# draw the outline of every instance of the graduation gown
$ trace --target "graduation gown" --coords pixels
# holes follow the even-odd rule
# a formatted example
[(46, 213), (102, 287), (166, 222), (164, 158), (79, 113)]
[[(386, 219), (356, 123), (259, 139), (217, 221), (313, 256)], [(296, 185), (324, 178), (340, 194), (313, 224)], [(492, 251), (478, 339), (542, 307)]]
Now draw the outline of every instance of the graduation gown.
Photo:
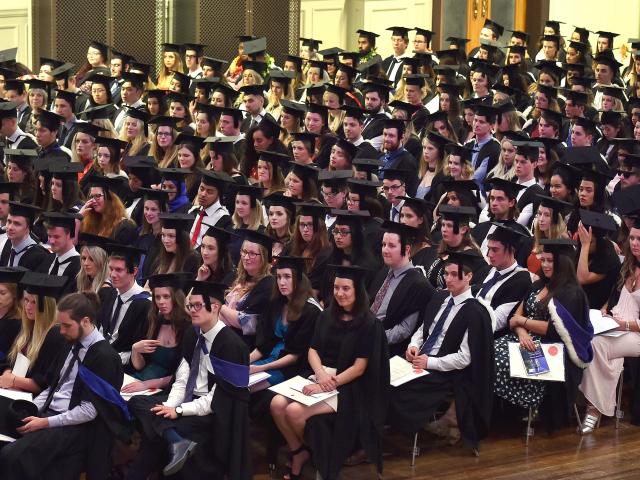
[[(248, 410), (249, 392), (247, 388), (236, 387), (214, 372), (208, 371), (208, 384), (210, 389), (216, 386), (211, 405), (213, 429), (198, 433), (199, 446), (194, 455), (187, 463), (180, 473), (181, 478), (221, 478), (225, 473), (230, 479), (247, 480), (251, 478), (251, 463)], [(243, 341), (229, 328), (222, 328), (216, 336), (211, 346), (210, 355), (222, 360), (240, 365), (249, 365), (249, 352)], [(197, 342), (196, 330), (191, 328), (186, 331), (182, 342), (184, 358), (190, 365)]]
[(596, 243), (597, 247), (594, 253), (589, 255), (588, 266), (589, 264), (589, 271), (598, 274), (604, 275), (603, 279), (593, 283), (583, 285), (582, 287), (588, 298), (590, 308), (597, 309), (601, 309), (608, 299), (618, 278), (621, 267), (620, 260), (611, 242), (606, 238), (597, 238)]
[[(92, 403), (98, 414), (93, 421), (75, 426), (57, 427), (48, 431), (46, 436), (47, 442), (40, 442), (40, 434), (28, 435), (11, 444), (9, 454), (4, 457), (6, 462), (12, 466), (12, 478), (54, 478), (54, 472), (47, 471), (54, 467), (68, 476), (75, 472), (85, 471), (88, 480), (106, 480), (109, 476), (111, 465), (111, 446), (115, 438), (125, 441), (129, 441), (131, 432), (121, 408), (106, 400), (78, 374), (74, 383), (69, 404), (69, 410), (73, 409), (83, 401)], [(80, 366), (99, 378), (112, 392), (119, 393), (123, 380), (123, 373), (119, 358), (106, 341), (99, 341), (90, 346)], [(42, 456), (51, 457), (51, 449), (55, 450), (55, 434), (65, 438), (72, 428), (76, 438), (75, 455), (66, 455), (64, 451), (54, 456), (50, 463), (39, 461)], [(51, 366), (47, 386), (55, 386), (59, 380), (71, 345), (67, 343), (58, 351), (59, 355)]]
[[(391, 425), (405, 432), (414, 433), (423, 427), (435, 412), (440, 403), (453, 393), (455, 401), (458, 423), (463, 439), (476, 448), (479, 441), (488, 434), (493, 398), (493, 385), (495, 380), (493, 330), (490, 312), (477, 300), (473, 298), (464, 301), (446, 331), (441, 345), (435, 357), (442, 357), (459, 351), (465, 332), (469, 331), (467, 339), (470, 351), (470, 364), (462, 370), (444, 371), (430, 370), (428, 375), (409, 382), (393, 389), (390, 399), (389, 421)], [(422, 318), (423, 338), (427, 340), (430, 327), (443, 303), (447, 298), (450, 292), (438, 292), (423, 311)]]
[[(388, 165), (385, 164), (384, 168), (389, 168), (409, 171), (414, 173), (406, 178), (406, 191), (408, 196), (415, 196), (419, 182), (418, 175), (418, 166), (416, 158), (407, 150), (405, 148), (403, 151), (393, 157), (392, 162)], [(385, 152), (380, 156), (380, 160), (385, 160)]]
[[(129, 305), (123, 318), (118, 328), (118, 337), (111, 345), (116, 352), (126, 352), (130, 351), (133, 344), (138, 341), (146, 338), (148, 315), (151, 304), (149, 297), (145, 298), (137, 298), (129, 301)], [(102, 328), (103, 332), (108, 331), (112, 313), (118, 294), (117, 288), (109, 287), (103, 287), (98, 292), (101, 307), (98, 313), (98, 323)]]
[[(475, 170), (480, 166), (485, 158), (489, 158), (486, 171), (489, 172), (497, 165), (501, 149), (501, 146), (495, 137), (491, 137), (491, 139), (480, 148), (477, 158), (477, 162), (473, 166)], [(463, 146), (476, 150), (476, 140), (475, 138)]]
[(372, 116), (370, 114), (369, 119), (365, 119), (364, 127), (362, 133), (363, 138), (366, 140), (370, 140), (379, 137), (383, 135), (384, 125), (385, 120), (390, 118), (384, 113), (377, 113)]
[(315, 157), (314, 162), (316, 165), (322, 169), (327, 169), (329, 165), (331, 150), (337, 141), (338, 137), (330, 133), (326, 133), (328, 134), (323, 134), (320, 138), (320, 144), (318, 152)]
[(437, 246), (431, 245), (432, 246), (425, 247), (415, 253), (411, 258), (413, 264), (417, 267), (423, 269), (425, 277), (428, 269), (433, 263), (437, 258)]
[[(286, 379), (292, 378), (308, 368), (307, 354), (315, 327), (315, 323), (322, 311), (315, 299), (310, 298), (306, 302), (298, 319), (287, 323), (287, 330), (284, 337), (284, 347), (280, 352), (278, 359), (290, 354), (298, 355), (298, 361), (293, 365), (280, 369)], [(268, 315), (263, 316), (257, 326), (256, 339), (256, 348), (262, 353), (263, 357), (269, 356), (274, 347), (281, 340), (274, 334), (278, 318), (281, 314), (283, 306), (282, 302), (274, 302), (269, 310)]]
[[(516, 230), (521, 232), (527, 236), (519, 239), (515, 257), (519, 265), (526, 268), (527, 264), (527, 260), (534, 246), (535, 240), (527, 228), (519, 224), (514, 219), (510, 219), (505, 221), (499, 222)], [(491, 222), (481, 222), (472, 229), (471, 234), (478, 245), (482, 245), (488, 234), (491, 227), (493, 226)]]
[[(385, 317), (382, 323), (385, 331), (392, 329), (410, 315), (422, 311), (431, 299), (436, 290), (428, 283), (422, 271), (416, 268), (410, 268), (402, 277), (392, 295), (388, 304)], [(387, 266), (378, 271), (368, 290), (370, 305), (374, 303), (377, 293), (383, 285), (389, 270)], [(389, 345), (389, 356), (399, 355), (403, 357), (414, 331), (412, 331), (409, 337), (397, 344)]]
[[(76, 278), (81, 268), (81, 264), (80, 255), (78, 255), (70, 258), (66, 267), (62, 275), (68, 278), (58, 298), (59, 299), (66, 295), (77, 291), (77, 280)], [(55, 255), (49, 255), (44, 262), (39, 267), (38, 271), (44, 273), (48, 273), (56, 257)], [(57, 273), (52, 273), (53, 275), (57, 275)]]
[(21, 322), (20, 318), (12, 318), (6, 316), (0, 319), (0, 371), (7, 367), (7, 356), (21, 329)]
[(341, 339), (338, 351), (334, 352), (338, 374), (352, 366), (359, 354), (365, 356), (368, 360), (366, 369), (362, 376), (347, 384), (338, 387), (338, 411), (334, 414), (312, 416), (307, 422), (304, 434), (305, 442), (312, 450), (312, 461), (323, 480), (336, 480), (345, 460), (359, 442), (371, 462), (376, 464), (378, 472), (382, 473), (382, 455), (381, 444), (389, 387), (389, 373), (387, 344), (382, 325), (369, 311), (364, 317), (348, 322), (344, 322), (331, 318), (329, 310), (325, 310), (317, 321), (311, 347), (321, 353), (331, 338), (337, 336)]
[(357, 156), (361, 158), (379, 158), (380, 153), (370, 142), (364, 141), (357, 146), (358, 150)]
[[(21, 256), (18, 262), (18, 266), (25, 268), (30, 271), (39, 271), (40, 266), (47, 261), (52, 254), (38, 244), (32, 244)], [(9, 262), (11, 248), (11, 241), (6, 241), (1, 254), (0, 255), (0, 266), (7, 266)]]

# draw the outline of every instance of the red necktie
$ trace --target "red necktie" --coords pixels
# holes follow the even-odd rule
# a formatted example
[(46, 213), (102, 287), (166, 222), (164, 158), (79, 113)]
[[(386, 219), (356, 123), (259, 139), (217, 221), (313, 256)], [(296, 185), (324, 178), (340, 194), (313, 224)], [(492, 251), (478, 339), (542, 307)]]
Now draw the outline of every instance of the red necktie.
[(199, 212), (194, 231), (191, 240), (191, 245), (194, 246), (196, 245), (202, 226), (203, 219), (205, 216), (205, 210), (202, 208)]

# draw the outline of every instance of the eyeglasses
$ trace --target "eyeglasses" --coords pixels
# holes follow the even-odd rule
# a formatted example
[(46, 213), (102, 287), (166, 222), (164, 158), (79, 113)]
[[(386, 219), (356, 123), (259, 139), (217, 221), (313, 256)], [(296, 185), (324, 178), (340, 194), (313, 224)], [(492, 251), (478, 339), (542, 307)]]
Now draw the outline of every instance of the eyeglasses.
[(192, 310), (196, 312), (200, 311), (202, 309), (203, 305), (203, 303), (187, 303), (185, 306), (187, 311), (191, 311)]
[(94, 200), (99, 200), (99, 199), (104, 197), (104, 194), (96, 194), (89, 196), (89, 199)]
[(299, 225), (302, 230), (306, 230), (307, 229), (312, 230), (314, 225), (312, 224), (314, 223), (300, 223)]
[(336, 196), (337, 194), (337, 192), (335, 193), (331, 191), (327, 192), (323, 191), (321, 192), (323, 196), (323, 197), (328, 198), (332, 198)]
[(393, 191), (394, 192), (399, 190), (405, 184), (398, 184), (400, 185), (395, 185), (383, 186), (382, 189), (385, 192)]
[(635, 173), (631, 171), (626, 171), (618, 170), (617, 173), (618, 175), (623, 177), (626, 179), (631, 178), (629, 177)]
[(158, 132), (157, 131), (156, 136), (170, 136), (173, 134), (170, 132)]
[(244, 249), (243, 248), (240, 252), (240, 255), (249, 259), (254, 259), (262, 254), (255, 252), (251, 252)]
[(336, 236), (344, 236), (351, 235), (351, 230), (347, 229), (334, 229), (333, 231), (333, 235)]

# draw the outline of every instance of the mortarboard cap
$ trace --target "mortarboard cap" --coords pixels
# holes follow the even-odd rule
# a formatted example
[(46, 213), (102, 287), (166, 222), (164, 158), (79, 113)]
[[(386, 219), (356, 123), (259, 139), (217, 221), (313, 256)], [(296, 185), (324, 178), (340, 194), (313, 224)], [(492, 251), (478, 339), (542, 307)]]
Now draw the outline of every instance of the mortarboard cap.
[(493, 31), (497, 38), (499, 38), (504, 32), (504, 27), (496, 22), (490, 19), (486, 19), (484, 23), (484, 28), (487, 28)]
[(42, 209), (38, 207), (30, 204), (21, 203), (19, 202), (9, 201), (9, 214), (11, 215), (24, 217), (31, 220), (30, 224)]
[(190, 280), (186, 285), (190, 295), (198, 295), (209, 298), (221, 303), (225, 303), (225, 291), (227, 290), (228, 286), (224, 284), (205, 281)]
[(482, 255), (475, 250), (469, 249), (470, 250), (452, 251), (445, 251), (444, 254), (448, 256), (444, 261), (444, 265), (453, 264), (458, 266), (458, 276), (461, 280), (463, 276), (463, 267), (467, 267), (472, 270), (481, 258), (482, 260)]
[(176, 213), (160, 213), (159, 218), (162, 222), (162, 227), (166, 229), (172, 229), (176, 230), (176, 233), (183, 232), (188, 232), (193, 224), (195, 218), (193, 215)]
[(242, 240), (252, 243), (258, 244), (264, 247), (267, 251), (268, 257), (268, 261), (271, 262), (271, 258), (272, 246), (275, 240), (270, 236), (265, 234), (254, 230), (246, 229), (240, 229), (236, 232), (244, 239)]
[(95, 40), (90, 42), (90, 47), (98, 50), (104, 59), (107, 60), (110, 47), (104, 43)]
[(82, 220), (83, 216), (77, 213), (53, 212), (43, 212), (42, 217), (44, 218), (47, 225), (53, 227), (62, 227), (68, 229), (72, 238), (75, 234), (76, 220)]
[(24, 287), (24, 291), (30, 294), (37, 295), (39, 300), (39, 311), (44, 311), (44, 297), (48, 297), (56, 299), (62, 294), (62, 291), (66, 284), (68, 277), (28, 271), (23, 276), (19, 284)]
[(489, 188), (502, 191), (506, 194), (508, 198), (513, 199), (517, 198), (518, 192), (526, 188), (526, 186), (504, 179), (496, 177), (486, 180), (485, 185)]
[(258, 38), (252, 39), (244, 42), (244, 53), (247, 55), (257, 55), (262, 53), (266, 51), (267, 47), (267, 41), (266, 37), (260, 37)]

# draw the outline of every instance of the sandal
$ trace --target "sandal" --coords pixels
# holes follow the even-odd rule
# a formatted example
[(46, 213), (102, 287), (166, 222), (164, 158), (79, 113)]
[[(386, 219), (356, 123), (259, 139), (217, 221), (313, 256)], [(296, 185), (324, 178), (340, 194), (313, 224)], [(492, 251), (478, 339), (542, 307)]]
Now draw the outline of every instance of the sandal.
[[(293, 474), (291, 465), (288, 468), (287, 474), (283, 475), (283, 480), (300, 480), (304, 466), (304, 464), (300, 467), (300, 472), (297, 474)], [(312, 453), (308, 446), (302, 444), (298, 449), (294, 450), (289, 453), (290, 464), (292, 465), (294, 456), (304, 452)]]

